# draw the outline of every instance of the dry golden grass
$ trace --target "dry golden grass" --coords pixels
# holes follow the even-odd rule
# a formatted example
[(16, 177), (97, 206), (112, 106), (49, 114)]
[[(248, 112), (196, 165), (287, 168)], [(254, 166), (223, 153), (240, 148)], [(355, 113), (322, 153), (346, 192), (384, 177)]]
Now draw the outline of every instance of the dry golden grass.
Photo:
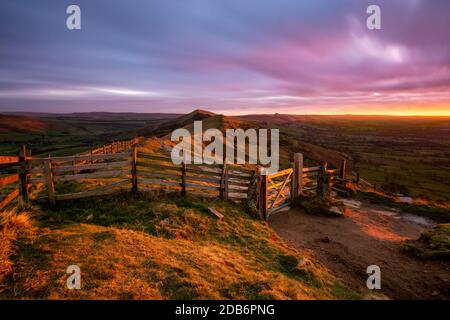
[[(328, 292), (313, 288), (280, 274), (264, 270), (258, 262), (224, 245), (212, 244), (197, 245), (186, 240), (174, 239), (168, 240), (129, 230), (122, 230), (81, 224), (45, 234), (33, 244), (26, 243), (45, 256), (33, 258), (49, 261), (45, 268), (33, 268), (25, 256), (21, 257), (21, 267), (16, 278), (23, 285), (16, 287), (16, 294), (22, 298), (36, 298), (63, 299), (72, 298), (95, 299), (221, 299), (225, 298), (242, 299), (248, 298), (249, 290), (254, 290), (256, 295), (261, 298), (268, 297), (278, 299), (331, 298)], [(66, 267), (72, 264), (80, 266), (82, 273), (82, 291), (72, 291), (65, 289)]]
[[(263, 222), (249, 217), (239, 206), (215, 202), (204, 204), (200, 200), (181, 201), (158, 197), (117, 195), (104, 198), (95, 204), (79, 201), (74, 211), (74, 201), (51, 210), (36, 212), (39, 228), (33, 233), (16, 234), (12, 240), (14, 245), (12, 264), (1, 281), (0, 298), (5, 299), (268, 299), (326, 299), (356, 297), (353, 293), (342, 286), (322, 267), (313, 262), (312, 258), (289, 247)], [(74, 264), (81, 268), (82, 290), (68, 290), (65, 284), (67, 267)], [(214, 206), (225, 214), (224, 220), (217, 220), (204, 211), (204, 206)], [(299, 268), (296, 264), (303, 259), (304, 263)], [(123, 210), (129, 210), (119, 217)], [(27, 222), (24, 227), (30, 228)]]
[(11, 256), (14, 251), (13, 245), (19, 234), (33, 233), (33, 225), (28, 213), (22, 213), (18, 214), (13, 210), (0, 212), (0, 292), (1, 290), (4, 276), (12, 271), (13, 264), (11, 260)]

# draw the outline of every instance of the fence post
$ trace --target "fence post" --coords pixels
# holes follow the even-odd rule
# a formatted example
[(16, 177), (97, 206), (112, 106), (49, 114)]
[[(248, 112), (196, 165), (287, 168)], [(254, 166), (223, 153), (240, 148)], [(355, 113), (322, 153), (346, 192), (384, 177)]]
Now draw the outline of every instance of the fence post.
[(132, 159), (131, 167), (132, 181), (132, 192), (136, 193), (138, 190), (137, 171), (137, 147), (135, 143), (134, 145), (132, 145), (131, 153)]
[(346, 159), (343, 159), (341, 163), (340, 175), (340, 179), (342, 179), (342, 182), (344, 182), (343, 180), (347, 179), (346, 178), (346, 166), (347, 162)]
[(292, 193), (291, 198), (292, 200), (302, 194), (303, 178), (302, 180), (303, 170), (303, 154), (301, 153), (295, 153), (294, 156), (293, 180), (292, 183)]
[(267, 220), (267, 216), (268, 196), (268, 184), (267, 175), (260, 175), (261, 179), (261, 184), (260, 201), (262, 216), (264, 220)]
[(185, 160), (183, 158), (182, 167), (181, 185), (181, 195), (184, 196), (186, 195), (186, 175), (187, 169)]
[(49, 201), (51, 204), (55, 204), (55, 193), (53, 177), (51, 160), (49, 155), (49, 158), (45, 160), (44, 165), (44, 170), (47, 188)]
[(324, 198), (328, 198), (330, 194), (330, 178), (328, 173), (327, 162), (323, 162), (317, 177), (317, 188), (316, 192), (318, 197)]
[(27, 188), (27, 192), (29, 200), (30, 202), (32, 193), (33, 192), (32, 187), (33, 187), (31, 183), (30, 183), (32, 167), (32, 161), (30, 160), (32, 156), (32, 151), (31, 149), (27, 151), (28, 153), (27, 160), (26, 158), (27, 172), (26, 180)]
[(359, 187), (360, 176), (360, 172), (358, 167), (357, 169), (356, 178), (356, 186)]
[(20, 170), (19, 175), (20, 183), (19, 196), (20, 194), (19, 201), (19, 205), (22, 207), (27, 204), (29, 200), (28, 189), (28, 174), (29, 172), (27, 162), (27, 158), (26, 145), (22, 145), (19, 150), (19, 154)]
[(229, 170), (227, 165), (225, 166), (224, 179), (224, 200), (228, 200), (229, 198)]
[(228, 200), (228, 168), (226, 163), (224, 162), (222, 166), (222, 174), (220, 182), (220, 198), (223, 200)]

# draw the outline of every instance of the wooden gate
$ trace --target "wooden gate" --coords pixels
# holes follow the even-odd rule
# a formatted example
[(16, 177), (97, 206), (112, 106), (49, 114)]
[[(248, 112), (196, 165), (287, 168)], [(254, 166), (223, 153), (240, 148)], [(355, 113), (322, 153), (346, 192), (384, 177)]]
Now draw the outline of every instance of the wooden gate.
[(264, 218), (264, 219), (268, 219), (269, 215), (289, 205), (291, 197), (292, 180), (294, 171), (292, 168), (289, 168), (270, 175), (262, 176), (261, 183), (260, 202)]

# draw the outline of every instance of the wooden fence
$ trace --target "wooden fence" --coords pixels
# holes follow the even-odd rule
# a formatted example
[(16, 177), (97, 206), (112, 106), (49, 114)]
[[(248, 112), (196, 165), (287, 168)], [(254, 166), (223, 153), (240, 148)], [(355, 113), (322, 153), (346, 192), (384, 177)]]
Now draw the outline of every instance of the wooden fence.
[[(303, 167), (303, 154), (295, 154), (293, 166), (270, 175), (262, 175), (259, 168), (250, 169), (240, 165), (224, 164), (203, 165), (182, 163), (175, 166), (170, 157), (139, 151), (135, 140), (116, 142), (89, 152), (72, 156), (52, 157), (39, 157), (27, 155), (26, 148), (22, 147), (18, 157), (0, 157), (0, 165), (20, 165), (19, 174), (13, 174), (0, 178), (0, 187), (19, 183), (0, 203), (0, 209), (18, 197), (20, 204), (25, 204), (46, 189), (44, 196), (52, 203), (58, 201), (110, 194), (125, 190), (132, 192), (162, 190), (178, 192), (182, 195), (190, 194), (216, 198), (237, 200), (252, 197), (265, 220), (273, 213), (290, 204), (292, 199), (301, 195), (330, 194), (332, 190), (341, 191), (342, 183), (346, 181), (346, 163), (344, 159), (340, 169), (328, 169), (326, 163), (315, 167)], [(255, 192), (249, 192), (253, 185)]]
[[(35, 198), (43, 188), (47, 189), (48, 197), (51, 202), (60, 199), (71, 198), (70, 195), (56, 195), (54, 189), (55, 184), (58, 182), (82, 179), (87, 177), (93, 177), (103, 174), (92, 173), (91, 176), (86, 172), (102, 168), (113, 168), (113, 164), (99, 163), (97, 162), (115, 158), (122, 152), (129, 151), (136, 141), (134, 139), (126, 141), (118, 141), (84, 153), (68, 157), (36, 157), (31, 155), (31, 151), (26, 149), (26, 146), (22, 146), (19, 151), (19, 156), (0, 156), (0, 168), (3, 173), (0, 177), (0, 210), (13, 203), (13, 200), (18, 199), (19, 205), (23, 205)], [(85, 192), (80, 195), (84, 196)], [(13, 174), (9, 173), (17, 172)]]
[(255, 170), (246, 169), (241, 166), (227, 164), (221, 165), (206, 165), (186, 164), (174, 165), (170, 157), (158, 156), (148, 153), (138, 152), (136, 156), (136, 165), (137, 189), (146, 191), (158, 189), (162, 186), (168, 190), (179, 191), (183, 196), (187, 193), (197, 195), (214, 197), (218, 197), (225, 200), (230, 199), (246, 199), (251, 178), (255, 174)]

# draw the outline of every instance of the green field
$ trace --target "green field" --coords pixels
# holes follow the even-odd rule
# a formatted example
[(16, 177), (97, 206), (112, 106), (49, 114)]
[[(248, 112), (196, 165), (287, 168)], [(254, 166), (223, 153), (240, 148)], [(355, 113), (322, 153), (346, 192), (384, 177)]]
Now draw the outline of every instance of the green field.
[(79, 118), (71, 116), (57, 116), (53, 117), (46, 117), (38, 119), (49, 125), (46, 131), (30, 132), (0, 132), (0, 155), (16, 155), (21, 144), (25, 144), (31, 149), (34, 155), (43, 155), (60, 156), (77, 154), (114, 141), (131, 139), (135, 134), (136, 129), (140, 128), (153, 122), (158, 120), (131, 118), (113, 118), (102, 120), (84, 117)]
[(341, 152), (348, 155), (352, 160), (354, 170), (359, 169), (362, 177), (388, 192), (401, 193), (416, 197), (421, 197), (433, 200), (450, 200), (450, 118), (410, 118), (380, 117), (367, 118), (355, 117), (324, 117), (323, 119), (297, 122), (294, 129), (286, 130), (287, 134), (303, 141)]

